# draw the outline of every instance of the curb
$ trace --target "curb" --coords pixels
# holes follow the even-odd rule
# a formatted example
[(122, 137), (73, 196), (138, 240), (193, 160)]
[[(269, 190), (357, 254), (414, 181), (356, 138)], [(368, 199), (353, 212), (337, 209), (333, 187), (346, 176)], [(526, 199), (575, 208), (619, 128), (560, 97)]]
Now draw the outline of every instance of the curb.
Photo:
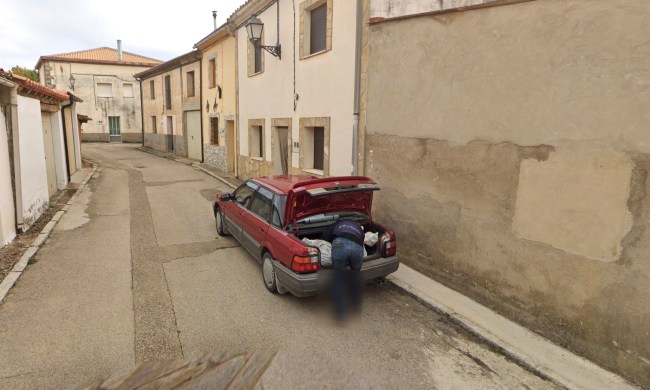
[(641, 389), (615, 373), (606, 370), (588, 359), (577, 355), (461, 294), (423, 275), (404, 264), (400, 264), (400, 268), (396, 273), (388, 275), (386, 279), (409, 295), (435, 312), (443, 316), (528, 371), (563, 389)]
[(234, 189), (238, 187), (234, 185), (225, 179), (195, 164), (192, 164), (192, 167), (202, 171), (207, 174), (213, 177)]
[(36, 254), (40, 248), (49, 236), (62, 216), (70, 207), (78, 197), (80, 193), (86, 186), (88, 182), (96, 172), (98, 167), (93, 163), (93, 167), (91, 171), (81, 183), (73, 195), (62, 209), (55, 214), (52, 218), (45, 226), (31, 244), (27, 251), (26, 251), (0, 284), (0, 302), (1, 304), (5, 297), (25, 270), (29, 262)]
[(160, 153), (155, 150), (142, 146), (135, 149), (138, 150), (179, 163), (190, 166), (196, 169), (200, 170), (225, 184), (234, 189), (238, 187), (237, 186), (223, 178), (202, 167), (195, 163), (188, 161), (184, 161), (175, 157), (164, 153)]

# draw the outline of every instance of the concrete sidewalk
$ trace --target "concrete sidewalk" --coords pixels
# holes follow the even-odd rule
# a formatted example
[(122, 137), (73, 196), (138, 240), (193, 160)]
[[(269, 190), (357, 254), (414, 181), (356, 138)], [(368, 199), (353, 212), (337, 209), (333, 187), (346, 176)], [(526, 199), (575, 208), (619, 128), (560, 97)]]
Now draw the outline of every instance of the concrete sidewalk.
[[(640, 389), (622, 378), (571, 352), (496, 313), (492, 310), (433, 280), (401, 263), (399, 270), (386, 278), (437, 312), (444, 315), (483, 341), (499, 350), (525, 368), (561, 387), (569, 389)], [(207, 165), (167, 153), (159, 152), (142, 146), (139, 150), (193, 166), (234, 188), (243, 182)]]
[(0, 304), (20, 277), (27, 266), (29, 261), (34, 257), (51, 233), (58, 222), (76, 200), (79, 196), (80, 192), (84, 189), (87, 183), (97, 170), (97, 166), (94, 165), (92, 169), (89, 168), (78, 170), (71, 178), (65, 189), (72, 189), (76, 188), (75, 194), (70, 198), (65, 206), (53, 216), (51, 220), (44, 227), (31, 244), (29, 248), (22, 256), (9, 273), (0, 283)]

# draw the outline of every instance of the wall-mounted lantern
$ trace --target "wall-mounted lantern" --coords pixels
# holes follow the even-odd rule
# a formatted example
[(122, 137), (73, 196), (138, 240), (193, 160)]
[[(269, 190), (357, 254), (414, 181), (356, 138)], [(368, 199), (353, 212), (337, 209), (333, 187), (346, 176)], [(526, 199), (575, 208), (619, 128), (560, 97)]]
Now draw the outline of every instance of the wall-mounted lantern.
[(248, 37), (252, 44), (256, 47), (260, 47), (264, 49), (274, 56), (275, 56), (281, 59), (281, 47), (279, 43), (279, 9), (278, 12), (278, 31), (277, 42), (275, 46), (269, 46), (259, 45), (260, 42), (264, 26), (261, 20), (254, 15), (249, 19), (245, 25)]
[(218, 105), (216, 96), (214, 101), (213, 108), (213, 112), (216, 112)]
[(69, 85), (71, 89), (72, 90), (74, 91), (75, 84), (76, 80), (72, 74), (71, 73), (69, 80)]

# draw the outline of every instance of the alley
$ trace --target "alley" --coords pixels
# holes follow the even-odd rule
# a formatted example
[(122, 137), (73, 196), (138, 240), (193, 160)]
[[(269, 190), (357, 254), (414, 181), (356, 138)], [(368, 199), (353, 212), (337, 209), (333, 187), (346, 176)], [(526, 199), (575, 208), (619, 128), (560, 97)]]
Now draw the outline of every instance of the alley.
[(345, 328), (334, 327), (326, 313), (327, 303), (317, 299), (269, 294), (263, 285), (259, 265), (231, 239), (217, 236), (210, 205), (217, 191), (231, 191), (225, 184), (193, 168), (142, 152), (130, 145), (108, 144), (83, 144), (84, 157), (98, 164), (99, 170), (0, 306), (0, 388), (74, 388), (98, 377), (152, 360), (194, 357), (206, 352), (271, 350), (278, 354), (261, 381), (264, 389), (303, 388), (421, 388), (545, 389), (553, 386), (485, 347), (390, 283), (368, 285), (363, 316)]

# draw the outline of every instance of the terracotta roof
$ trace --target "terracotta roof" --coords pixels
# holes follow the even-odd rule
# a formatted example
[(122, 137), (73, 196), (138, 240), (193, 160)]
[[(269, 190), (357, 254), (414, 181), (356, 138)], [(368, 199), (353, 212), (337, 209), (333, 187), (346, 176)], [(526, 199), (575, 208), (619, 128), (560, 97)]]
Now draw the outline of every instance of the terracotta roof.
[(61, 102), (67, 101), (69, 99), (68, 92), (49, 88), (30, 79), (0, 69), (0, 77), (4, 78), (13, 82), (18, 85), (18, 92), (24, 94), (34, 97), (40, 100), (46, 99)]
[(181, 66), (189, 64), (195, 62), (200, 61), (201, 57), (201, 53), (196, 50), (183, 54), (170, 60), (160, 64), (154, 67), (143, 71), (134, 75), (135, 78), (139, 79), (143, 79), (147, 78), (164, 73), (170, 70), (178, 68)]
[(115, 48), (101, 47), (100, 48), (78, 51), (74, 52), (41, 56), (36, 65), (37, 70), (40, 66), (41, 62), (47, 60), (88, 63), (105, 64), (117, 64), (131, 66), (154, 66), (160, 64), (162, 61), (148, 57), (124, 51), (122, 53), (122, 61), (118, 61), (118, 52)]

